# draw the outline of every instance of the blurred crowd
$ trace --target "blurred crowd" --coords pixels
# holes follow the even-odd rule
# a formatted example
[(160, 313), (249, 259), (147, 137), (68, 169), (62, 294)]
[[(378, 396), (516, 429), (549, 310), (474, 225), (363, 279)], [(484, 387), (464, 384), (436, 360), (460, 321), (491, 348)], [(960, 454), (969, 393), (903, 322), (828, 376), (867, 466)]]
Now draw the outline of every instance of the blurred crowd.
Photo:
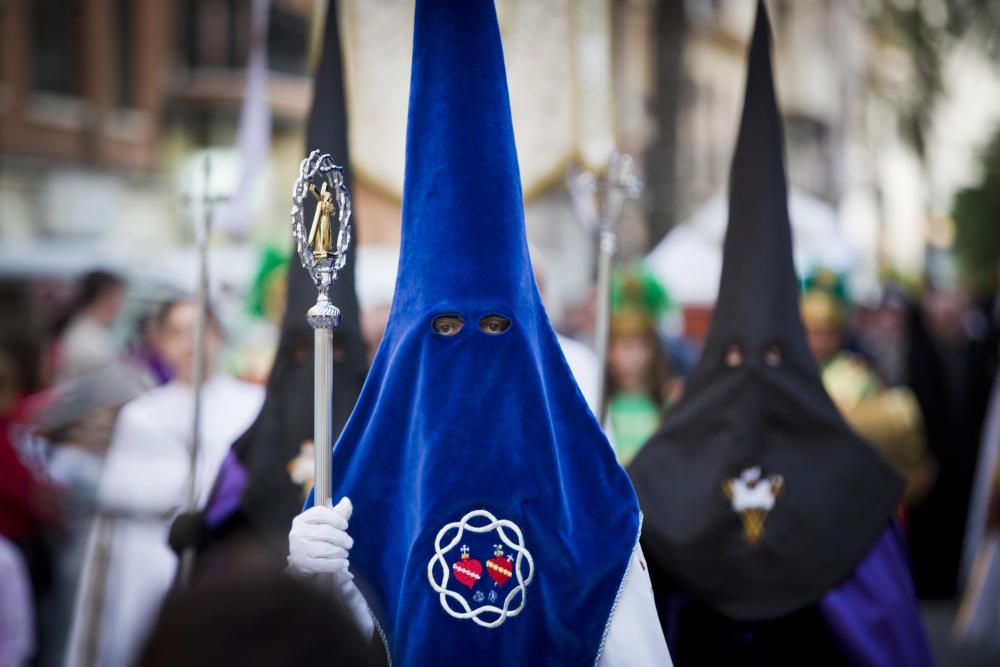
[[(139, 655), (147, 627), (152, 626), (177, 572), (166, 538), (171, 519), (191, 503), (203, 500), (230, 445), (253, 420), (264, 396), (261, 386), (233, 378), (218, 368), (225, 328), (208, 309), (205, 363), (205, 429), (197, 462), (190, 464), (190, 403), (197, 305), (187, 297), (143, 305), (123, 321), (129, 286), (122, 277), (101, 270), (80, 277), (62, 299), (42, 299), (25, 286), (5, 290), (7, 318), (0, 339), (0, 630), (1, 664), (60, 665), (68, 649), (86, 655), (88, 642), (110, 641), (107, 629), (85, 627), (99, 596), (119, 595), (118, 610), (104, 623), (114, 627), (121, 655)], [(853, 304), (842, 276), (820, 270), (802, 280), (801, 312), (809, 343), (828, 392), (846, 421), (870, 442), (907, 481), (905, 497), (898, 511), (909, 539), (918, 594), (925, 600), (959, 599), (972, 564), (966, 532), (983, 432), (1000, 353), (1000, 297), (996, 291), (979, 302), (961, 289), (928, 283), (918, 290), (887, 282), (877, 305)], [(696, 319), (679, 306), (645, 266), (633, 263), (618, 270), (612, 283), (610, 337), (606, 368), (599, 369), (592, 349), (594, 297), (567, 312), (557, 326), (567, 359), (595, 413), (601, 414), (621, 464), (627, 464), (671, 413), (702, 344)], [(111, 529), (119, 532), (114, 548), (130, 549), (142, 572), (114, 574), (129, 593), (107, 589), (108, 573), (95, 566)], [(163, 632), (198, 633), (198, 625), (184, 613), (196, 601), (169, 602), (152, 642), (163, 642)], [(367, 301), (361, 315), (367, 346), (375, 348), (383, 327), (388, 304)], [(987, 507), (986, 526), (1000, 527), (995, 472), (991, 506)], [(607, 392), (604, 406), (594, 404), (596, 374), (603, 373)], [(302, 595), (290, 582), (261, 582), (291, 596)]]

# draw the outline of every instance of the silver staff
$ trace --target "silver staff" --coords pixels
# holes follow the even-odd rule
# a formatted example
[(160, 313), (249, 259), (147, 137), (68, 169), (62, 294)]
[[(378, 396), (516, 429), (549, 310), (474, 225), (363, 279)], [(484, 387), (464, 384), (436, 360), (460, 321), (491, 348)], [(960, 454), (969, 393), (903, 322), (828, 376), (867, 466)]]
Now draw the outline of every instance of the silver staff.
[(605, 384), (610, 318), (611, 277), (613, 258), (618, 249), (617, 228), (623, 209), (625, 198), (636, 198), (642, 190), (642, 183), (635, 174), (633, 159), (627, 154), (613, 152), (610, 158), (606, 174), (602, 179), (589, 172), (583, 172), (570, 177), (567, 182), (578, 214), (586, 226), (598, 233), (598, 265), (594, 343), (599, 363), (596, 397), (600, 412), (599, 418), (603, 420), (605, 408)]
[[(201, 209), (201, 218), (196, 225), (196, 242), (198, 262), (197, 284), (195, 297), (197, 309), (195, 336), (193, 378), (193, 405), (187, 493), (187, 511), (192, 512), (197, 510), (198, 497), (197, 476), (201, 445), (202, 400), (205, 370), (205, 344), (208, 302), (208, 241), (211, 230), (215, 206), (227, 198), (222, 196), (214, 196), (210, 194), (212, 168), (211, 155), (206, 155), (203, 165), (203, 186), (201, 196), (197, 201)], [(180, 582), (182, 586), (188, 582), (193, 568), (195, 553), (193, 546), (189, 546), (182, 554), (180, 576)]]
[[(314, 330), (314, 448), (315, 452), (314, 505), (328, 504), (332, 493), (332, 471), (331, 466), (333, 370), (332, 350), (333, 330), (341, 321), (341, 311), (329, 300), (329, 290), (346, 263), (351, 237), (351, 201), (344, 179), (343, 168), (336, 165), (330, 156), (315, 149), (300, 165), (300, 174), (293, 187), (292, 232), (302, 265), (309, 273), (318, 291), (317, 302), (306, 312), (307, 320)], [(310, 194), (316, 201), (316, 209), (311, 226), (307, 232), (304, 221), (304, 203)], [(338, 223), (336, 233), (333, 224), (334, 215)]]

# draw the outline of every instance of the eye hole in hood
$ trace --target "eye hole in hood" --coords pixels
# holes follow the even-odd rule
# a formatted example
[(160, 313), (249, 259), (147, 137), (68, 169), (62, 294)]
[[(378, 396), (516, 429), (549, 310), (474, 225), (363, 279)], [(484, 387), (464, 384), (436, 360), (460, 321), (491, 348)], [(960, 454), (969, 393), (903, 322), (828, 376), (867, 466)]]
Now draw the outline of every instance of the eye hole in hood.
[(490, 314), (485, 316), (481, 319), (479, 325), (482, 332), (491, 335), (498, 335), (507, 331), (511, 325), (511, 320), (504, 316), (497, 314)]
[(725, 365), (730, 368), (737, 368), (743, 365), (744, 355), (742, 346), (738, 343), (732, 343), (725, 348), (724, 361)]
[(774, 368), (780, 367), (783, 362), (783, 353), (780, 345), (776, 343), (767, 344), (762, 351), (762, 360), (765, 365)]
[(464, 326), (464, 320), (459, 314), (448, 314), (442, 315), (435, 318), (432, 323), (432, 328), (435, 333), (439, 335), (449, 337), (458, 334)]

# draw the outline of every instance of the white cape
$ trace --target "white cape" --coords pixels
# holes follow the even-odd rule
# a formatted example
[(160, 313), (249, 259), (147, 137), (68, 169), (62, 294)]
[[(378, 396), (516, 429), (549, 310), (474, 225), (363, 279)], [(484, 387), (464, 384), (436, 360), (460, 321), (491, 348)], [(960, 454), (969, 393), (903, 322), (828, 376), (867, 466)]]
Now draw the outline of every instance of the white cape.
[[(118, 419), (102, 473), (98, 498), (100, 512), (89, 537), (83, 570), (76, 598), (66, 662), (67, 667), (124, 667), (132, 663), (176, 574), (178, 562), (167, 543), (170, 522), (186, 506), (193, 399), (191, 387), (173, 382), (146, 393), (125, 406)], [(244, 432), (257, 415), (263, 400), (263, 388), (217, 374), (203, 386), (201, 447), (195, 480), (199, 507), (205, 502), (218, 468), (234, 440)]]

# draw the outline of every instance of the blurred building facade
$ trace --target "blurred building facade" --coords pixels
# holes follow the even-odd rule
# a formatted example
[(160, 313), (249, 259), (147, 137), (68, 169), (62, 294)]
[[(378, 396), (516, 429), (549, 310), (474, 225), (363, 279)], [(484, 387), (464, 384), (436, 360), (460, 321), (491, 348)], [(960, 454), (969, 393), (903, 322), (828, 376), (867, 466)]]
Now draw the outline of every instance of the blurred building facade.
[[(920, 89), (912, 60), (893, 36), (882, 33), (872, 19), (873, 1), (772, 0), (769, 4), (774, 25), (776, 82), (785, 128), (787, 172), (792, 187), (829, 204), (836, 211), (844, 240), (854, 249), (851, 279), (853, 293), (861, 300), (877, 300), (879, 279), (891, 272), (916, 280), (921, 276), (929, 253), (950, 243), (948, 214), (955, 191), (976, 178), (976, 154), (1000, 121), (999, 70), (967, 43), (950, 46), (944, 54), (943, 90), (930, 106), (930, 141), (921, 155), (901, 118), (900, 107)], [(689, 0), (680, 4), (631, 1), (622, 4), (651, 14), (646, 23), (664, 32), (662, 13), (671, 13), (682, 47), (654, 41), (660, 72), (651, 76), (660, 85), (674, 85), (670, 96), (648, 90), (655, 116), (666, 117), (658, 108), (678, 99), (673, 135), (668, 142), (656, 134), (672, 132), (663, 122), (654, 127), (646, 170), (675, 176), (667, 203), (671, 224), (683, 223), (713, 195), (725, 189), (743, 92), (745, 56), (755, 4), (733, 0)], [(665, 72), (664, 50), (682, 60), (677, 75)], [(653, 196), (650, 231), (662, 234), (655, 221), (658, 203)], [(676, 160), (671, 170), (648, 161)], [(655, 236), (644, 240), (651, 248), (659, 239)], [(667, 153), (654, 150), (660, 144), (671, 150)]]
[[(69, 274), (98, 264), (148, 277), (151, 282), (193, 284), (192, 215), (197, 211), (182, 197), (195, 191), (202, 157), (211, 154), (220, 192), (231, 190), (240, 169), (234, 147), (251, 41), (251, 0), (8, 0), (0, 4), (0, 271), (9, 274)], [(644, 198), (626, 208), (621, 242), (623, 259), (638, 257), (725, 187), (743, 91), (744, 59), (755, 4), (744, 0), (499, 0), (499, 9), (526, 188), (529, 236), (546, 253), (558, 310), (586, 298), (593, 273), (593, 237), (577, 220), (561, 172), (573, 162), (597, 171), (612, 143), (637, 157), (647, 178)], [(856, 248), (861, 291), (872, 290), (880, 271), (892, 266), (919, 275), (928, 241), (947, 242), (933, 225), (948, 209), (953, 191), (973, 178), (974, 151), (996, 123), (1000, 92), (995, 68), (960, 48), (947, 58), (950, 75), (923, 160), (908, 143), (894, 107), (914, 78), (898, 46), (876, 31), (868, 19), (869, 0), (772, 0), (778, 89), (786, 126), (788, 170), (792, 185), (836, 209), (844, 234)], [(346, 55), (361, 243), (398, 243), (400, 174), (409, 52), (407, 29), (413, 0), (345, 0), (340, 3)], [(288, 185), (302, 155), (303, 122), (311, 97), (307, 63), (313, 0), (271, 0), (268, 26), (270, 151), (246, 208), (249, 232), (241, 240), (220, 234), (212, 241), (216, 271), (239, 290), (253, 274), (255, 244), (269, 238), (285, 239)]]
[[(219, 191), (231, 186), (234, 169), (233, 145), (245, 83), (250, 31), (249, 3), (224, 0), (188, 0), (168, 3), (150, 0), (14, 0), (0, 4), (0, 49), (4, 75), (0, 95), (0, 231), (3, 272), (61, 276), (99, 265), (182, 290), (193, 285), (192, 207), (183, 203), (203, 153), (214, 153)], [(270, 68), (269, 99), (273, 121), (271, 168), (294, 174), (301, 149), (302, 126), (312, 93), (306, 70), (307, 34), (312, 2), (271, 2), (268, 42)], [(284, 183), (280, 194), (267, 188), (249, 212), (252, 228), (274, 214), (284, 223)], [(218, 265), (222, 269), (249, 260), (232, 274), (239, 280), (254, 270), (252, 256), (239, 253)], [(240, 246), (222, 238), (213, 242), (224, 256)]]

